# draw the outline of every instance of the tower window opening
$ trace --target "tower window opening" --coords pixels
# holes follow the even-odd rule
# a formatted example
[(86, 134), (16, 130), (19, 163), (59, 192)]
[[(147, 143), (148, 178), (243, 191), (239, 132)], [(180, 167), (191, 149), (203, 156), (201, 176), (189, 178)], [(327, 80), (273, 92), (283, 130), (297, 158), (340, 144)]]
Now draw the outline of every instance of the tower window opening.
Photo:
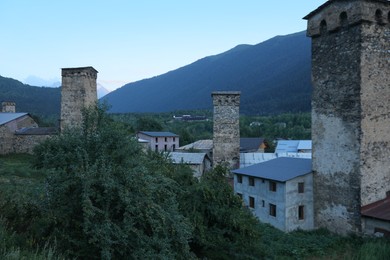
[(377, 9), (375, 13), (375, 20), (380, 24), (384, 23), (383, 22), (383, 15), (381, 10), (379, 9)]
[(345, 28), (346, 27), (348, 26), (348, 17), (346, 12), (342, 12), (340, 15), (340, 26)]
[(320, 34), (323, 35), (327, 33), (327, 24), (325, 20), (322, 20), (320, 24)]

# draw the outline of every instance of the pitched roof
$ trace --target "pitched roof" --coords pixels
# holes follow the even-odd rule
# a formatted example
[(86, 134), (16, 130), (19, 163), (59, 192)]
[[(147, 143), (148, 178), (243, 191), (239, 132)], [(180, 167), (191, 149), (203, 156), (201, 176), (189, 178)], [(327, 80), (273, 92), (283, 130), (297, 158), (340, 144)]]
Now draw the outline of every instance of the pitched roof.
[(179, 147), (178, 150), (187, 150), (191, 149), (202, 150), (211, 150), (213, 147), (213, 140), (209, 139), (204, 139), (206, 140), (199, 140), (193, 143), (183, 146)]
[(240, 151), (247, 151), (254, 150), (258, 150), (263, 142), (264, 142), (264, 138), (240, 138)]
[(140, 131), (138, 132), (148, 136), (155, 137), (178, 137), (178, 135), (170, 132), (156, 132), (144, 131)]
[(187, 153), (175, 152), (171, 152), (169, 155), (173, 162), (173, 163), (180, 164), (178, 163), (197, 164), (202, 164), (206, 156), (207, 156), (206, 153)]
[(14, 120), (23, 116), (28, 115), (28, 113), (5, 113), (1, 112), (0, 115), (0, 125), (2, 125)]
[(362, 207), (361, 209), (361, 213), (363, 216), (370, 217), (383, 220), (390, 221), (390, 196), (387, 196), (385, 199), (372, 203)]
[(275, 153), (278, 153), (299, 152), (297, 151), (301, 149), (306, 150), (311, 150), (312, 148), (312, 141), (310, 140), (279, 140), (277, 144), (277, 146), (275, 150)]
[(232, 171), (233, 173), (256, 177), (278, 181), (285, 182), (294, 178), (305, 175), (312, 172), (312, 160), (310, 159), (293, 158), (285, 157), (282, 157), (274, 159), (268, 161)]

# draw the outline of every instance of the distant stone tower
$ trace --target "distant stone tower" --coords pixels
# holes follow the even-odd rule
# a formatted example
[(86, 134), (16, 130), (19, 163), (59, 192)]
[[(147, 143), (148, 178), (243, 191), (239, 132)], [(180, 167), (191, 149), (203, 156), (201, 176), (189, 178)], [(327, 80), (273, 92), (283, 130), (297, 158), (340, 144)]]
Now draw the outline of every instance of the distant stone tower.
[(3, 101), (2, 104), (2, 112), (7, 113), (15, 113), (16, 111), (16, 103), (14, 102), (7, 101)]
[(360, 208), (363, 206), (385, 198), (390, 188), (390, 2), (382, 0), (330, 0), (305, 17), (308, 21), (307, 33), (312, 39), (312, 76), (313, 86), (312, 109), (312, 124), (315, 226), (324, 227), (339, 233), (359, 233), (362, 228)]
[(96, 81), (98, 72), (92, 67), (82, 67), (78, 68), (62, 68), (62, 82), (61, 105), (61, 131), (66, 128), (80, 126), (82, 121), (82, 112), (83, 108), (89, 107), (97, 102), (97, 86)]
[(214, 111), (213, 138), (213, 166), (220, 165), (229, 167), (231, 169), (236, 169), (239, 167), (240, 147), (239, 117), (240, 92), (234, 91), (230, 91), (228, 92), (213, 92), (212, 95)]

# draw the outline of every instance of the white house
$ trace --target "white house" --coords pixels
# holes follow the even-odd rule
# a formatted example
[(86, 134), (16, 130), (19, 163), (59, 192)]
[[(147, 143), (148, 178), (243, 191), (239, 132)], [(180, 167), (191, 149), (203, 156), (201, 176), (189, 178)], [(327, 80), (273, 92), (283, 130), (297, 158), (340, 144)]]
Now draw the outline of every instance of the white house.
[(142, 131), (138, 131), (137, 136), (138, 140), (143, 140), (143, 142), (148, 144), (151, 150), (153, 150), (157, 152), (166, 151), (164, 152), (171, 151), (175, 151), (175, 149), (179, 147), (179, 136), (176, 134), (169, 132), (156, 132)]
[(291, 231), (297, 229), (309, 230), (314, 228), (313, 211), (313, 187), (312, 160), (308, 159), (281, 157), (243, 168), (233, 170), (234, 176), (234, 189), (237, 195), (241, 196), (244, 202), (261, 221), (270, 224), (283, 231)]

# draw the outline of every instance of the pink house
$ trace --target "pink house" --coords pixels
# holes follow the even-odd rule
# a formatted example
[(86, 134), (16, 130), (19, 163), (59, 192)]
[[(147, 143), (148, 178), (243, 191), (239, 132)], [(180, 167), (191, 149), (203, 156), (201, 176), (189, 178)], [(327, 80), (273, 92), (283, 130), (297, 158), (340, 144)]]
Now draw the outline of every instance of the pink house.
[(137, 134), (137, 138), (140, 139), (147, 140), (149, 144), (150, 145), (148, 145), (150, 149), (158, 152), (163, 151), (168, 151), (172, 152), (177, 148), (179, 147), (179, 136), (173, 133), (169, 132), (157, 132), (139, 131)]

